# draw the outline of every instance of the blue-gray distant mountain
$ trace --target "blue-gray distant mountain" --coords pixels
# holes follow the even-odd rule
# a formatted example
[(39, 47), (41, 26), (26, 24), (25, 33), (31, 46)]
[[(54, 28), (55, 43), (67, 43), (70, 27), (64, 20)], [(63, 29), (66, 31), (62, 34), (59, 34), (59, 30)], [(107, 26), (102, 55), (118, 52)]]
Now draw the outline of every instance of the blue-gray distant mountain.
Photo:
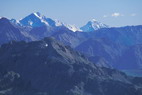
[[(0, 34), (1, 32), (0, 39), (0, 45), (8, 42), (13, 40), (18, 41), (19, 41), (23, 40), (28, 42), (31, 41), (37, 41), (42, 39), (46, 37), (53, 37), (58, 40), (64, 43), (65, 44), (70, 46), (85, 54), (87, 56), (89, 56), (89, 60), (93, 61), (94, 63), (99, 62), (100, 64), (108, 67), (111, 66), (118, 69), (141, 69), (141, 54), (139, 54), (137, 49), (132, 50), (134, 53), (129, 56), (129, 58), (136, 58), (132, 61), (128, 61), (128, 57), (124, 55), (126, 51), (129, 55), (128, 51), (130, 52), (129, 48), (134, 48), (135, 46), (140, 47), (141, 47), (142, 41), (142, 27), (141, 25), (137, 26), (130, 26), (114, 28), (108, 28), (107, 25), (99, 23), (95, 20), (89, 22), (87, 26), (89, 30), (80, 32), (80, 30), (76, 28), (70, 27), (69, 28), (70, 25), (65, 24), (59, 21), (48, 18), (44, 16), (39, 13), (32, 13), (19, 21), (14, 19), (8, 21), (8, 19), (4, 18), (0, 19)], [(95, 29), (95, 25), (100, 27), (96, 28)], [(122, 59), (126, 59), (125, 61), (121, 61), (119, 60), (124, 60)], [(125, 64), (128, 64), (132, 66), (128, 66)]]
[(30, 41), (31, 39), (31, 38), (23, 34), (23, 31), (21, 31), (13, 25), (11, 24), (9, 20), (3, 17), (3, 18), (0, 19), (0, 44), (6, 43), (13, 40), (18, 41), (24, 40), (25, 41)]
[[(133, 70), (140, 70), (142, 66), (141, 63), (140, 51), (137, 49), (141, 48), (142, 40), (141, 35), (142, 37), (142, 26), (140, 25), (138, 26), (131, 26), (116, 28), (105, 28), (97, 30), (93, 32), (78, 32), (74, 33), (70, 32), (65, 32), (57, 33), (54, 35), (53, 36), (57, 39), (65, 43), (66, 44), (71, 46), (75, 48), (86, 55), (91, 56), (88, 58), (92, 61), (96, 61), (97, 59), (95, 58), (103, 59), (103, 62), (105, 62), (111, 66), (118, 69)], [(134, 46), (140, 47), (138, 48), (133, 50), (134, 54), (129, 55), (129, 57), (127, 56), (126, 55), (129, 54), (128, 51), (130, 52), (129, 48), (134, 48)], [(130, 59), (134, 59), (133, 61), (129, 61), (129, 58), (132, 58)], [(139, 52), (137, 52), (138, 50)], [(127, 50), (127, 53), (126, 52)], [(124, 55), (125, 53), (125, 56)]]
[(34, 13), (33, 13), (27, 16), (19, 21), (20, 25), (28, 27), (26, 26), (31, 27), (32, 27), (32, 28), (45, 26), (54, 28), (58, 27), (62, 27), (60, 26), (68, 28), (70, 30), (75, 32), (76, 31), (80, 31), (80, 29), (73, 25), (69, 25), (61, 22), (57, 20), (54, 20), (50, 18), (48, 18), (42, 15), (38, 12)]
[(129, 70), (129, 69), (132, 70), (135, 68), (135, 70), (140, 70), (138, 69), (142, 70), (142, 44), (138, 44), (138, 45), (131, 46), (126, 50), (124, 51), (122, 55), (118, 61), (119, 64), (117, 64), (117, 67), (122, 69)]
[[(117, 58), (122, 55), (123, 51), (124, 49), (125, 51), (125, 46), (118, 44), (114, 43), (111, 41), (105, 38), (97, 39), (93, 39), (91, 38), (87, 40), (82, 43), (77, 47), (76, 46), (76, 50), (81, 51), (79, 52), (85, 53), (83, 54), (90, 56), (88, 57), (92, 59), (93, 62), (93, 58), (94, 60), (96, 56), (102, 57), (105, 58), (106, 62), (111, 66), (114, 67), (114, 63), (116, 62), (116, 58)], [(95, 59), (94, 61), (96, 61)]]
[(139, 26), (128, 26), (124, 27), (112, 28), (107, 28), (101, 29), (96, 31), (95, 36), (95, 37), (100, 38), (107, 38), (116, 43), (121, 43), (121, 44), (129, 46), (138, 44), (142, 44), (142, 37), (141, 39), (142, 33), (142, 25), (137, 25)]
[(45, 25), (50, 26), (56, 26), (56, 22), (49, 18), (47, 18), (44, 16), (42, 16), (38, 11), (37, 13), (33, 13), (26, 17), (20, 20), (19, 23), (23, 26), (25, 26), (34, 27), (32, 28), (36, 27), (40, 27)]
[[(118, 71), (114, 69), (110, 69), (102, 67), (99, 67), (92, 63), (88, 61), (88, 59), (78, 52), (74, 51), (72, 48), (68, 47), (57, 41), (52, 38), (45, 38), (44, 40), (33, 42), (28, 43), (24, 42), (16, 42), (12, 41), (11, 43), (2, 45), (0, 48), (0, 65), (1, 65), (9, 71), (13, 71), (13, 72), (13, 73), (9, 72), (10, 76), (12, 75), (16, 77), (16, 76), (22, 78), (22, 80), (30, 81), (29, 85), (34, 88), (37, 92), (33, 92), (32, 94), (32, 89), (27, 89), (29, 90), (23, 89), (24, 94), (22, 93), (23, 94), (18, 93), (18, 94), (23, 95), (31, 95), (34, 93), (34, 95), (68, 95), (141, 95), (142, 93), (142, 78), (129, 77), (123, 73)], [(3, 95), (16, 95), (14, 94), (9, 94), (19, 90), (20, 89), (14, 90), (13, 86), (9, 86), (5, 84), (7, 87), (12, 89), (8, 91), (5, 87), (2, 91), (0, 88), (0, 92), (4, 91), (3, 92)], [(13, 84), (14, 85), (18, 87), (19, 87), (19, 85)], [(14, 71), (15, 72), (19, 73), (18, 74), (14, 73)], [(16, 78), (15, 81), (17, 81)], [(7, 76), (6, 74), (5, 77)]]
[(51, 19), (46, 17), (42, 15), (38, 12), (37, 13), (33, 13), (27, 16), (19, 21), (18, 20), (19, 24), (20, 25), (24, 27), (30, 27), (32, 28), (28, 33), (36, 39), (39, 40), (44, 39), (42, 38), (50, 36), (56, 32), (61, 31), (61, 30), (64, 31), (70, 31), (74, 32), (79, 31), (81, 30), (76, 27), (72, 25), (70, 25), (60, 22), (61, 21)]
[(96, 30), (103, 28), (108, 28), (109, 26), (97, 21), (98, 20), (92, 19), (94, 20), (89, 21), (87, 24), (82, 27), (81, 28), (82, 31), (85, 32), (94, 32)]

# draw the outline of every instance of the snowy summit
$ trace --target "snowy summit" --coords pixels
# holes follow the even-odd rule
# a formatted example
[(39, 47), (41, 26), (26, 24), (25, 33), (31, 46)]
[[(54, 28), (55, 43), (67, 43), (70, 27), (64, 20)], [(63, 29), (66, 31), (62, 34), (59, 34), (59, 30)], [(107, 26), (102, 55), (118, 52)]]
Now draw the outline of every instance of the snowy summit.
[(90, 32), (103, 28), (108, 28), (108, 25), (102, 24), (104, 23), (99, 22), (95, 19), (92, 19), (92, 20), (87, 23), (87, 24), (82, 27), (81, 28), (82, 31), (85, 32)]

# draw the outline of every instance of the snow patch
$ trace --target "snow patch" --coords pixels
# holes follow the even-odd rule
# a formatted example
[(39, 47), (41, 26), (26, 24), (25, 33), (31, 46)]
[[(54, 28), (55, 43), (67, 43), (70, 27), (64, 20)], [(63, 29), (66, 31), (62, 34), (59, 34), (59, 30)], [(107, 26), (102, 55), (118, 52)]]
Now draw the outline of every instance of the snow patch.
[(27, 22), (32, 26), (33, 22), (31, 21)]
[(45, 44), (45, 47), (48, 47), (48, 44)]
[(36, 17), (41, 18), (41, 17), (40, 13), (36, 12), (37, 13), (33, 13)]
[(66, 27), (70, 30), (74, 32), (78, 31), (82, 31), (74, 25), (66, 25)]
[(48, 22), (44, 21), (46, 20), (41, 19), (41, 22), (49, 26)]
[(44, 19), (47, 17), (41, 15), (39, 12), (35, 12), (37, 13), (32, 13), (41, 20), (41, 22), (49, 26), (48, 22)]
[(54, 20), (57, 27), (58, 26), (63, 26), (64, 24), (58, 20), (56, 19)]
[[(78, 28), (74, 25), (69, 25), (59, 21), (59, 20), (56, 19), (52, 21), (52, 19), (48, 18), (51, 20), (47, 20), (49, 19), (47, 18), (43, 15), (42, 15), (38, 12), (34, 12), (36, 13), (32, 13), (32, 16), (30, 15), (28, 15), (32, 17), (29, 17), (27, 15), (26, 19), (27, 17), (26, 21), (26, 23), (28, 18), (28, 25), (33, 27), (35, 26), (33, 25), (38, 26), (39, 23), (39, 26), (44, 24), (48, 26), (50, 26), (50, 22), (51, 23), (51, 27), (53, 23), (54, 25), (55, 23), (55, 27), (62, 26), (63, 26), (74, 32), (79, 31), (83, 31), (79, 29), (81, 28)], [(36, 20), (31, 20), (34, 19)]]

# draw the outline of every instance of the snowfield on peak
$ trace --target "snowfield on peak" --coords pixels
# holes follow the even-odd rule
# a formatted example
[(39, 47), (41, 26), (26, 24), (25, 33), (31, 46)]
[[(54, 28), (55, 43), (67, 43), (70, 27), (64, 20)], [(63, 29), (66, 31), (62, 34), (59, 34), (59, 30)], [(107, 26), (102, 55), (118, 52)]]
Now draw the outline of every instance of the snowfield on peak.
[(77, 27), (74, 25), (65, 25), (68, 29), (73, 31), (74, 32), (78, 31), (81, 32), (83, 31), (81, 30)]
[(56, 20), (49, 18), (48, 18), (43, 15), (42, 15), (38, 12), (35, 13), (33, 13), (18, 21), (17, 20), (13, 20), (10, 22), (17, 24), (18, 22), (21, 26), (25, 26), (32, 27), (32, 28), (44, 26), (44, 25), (48, 27), (48, 26), (51, 27), (58, 27), (63, 26), (74, 32), (78, 31), (82, 31), (74, 25), (65, 24), (65, 23), (58, 21), (60, 20), (54, 19)]
[(99, 29), (104, 28), (108, 28), (109, 26), (97, 21), (98, 20), (94, 19), (90, 21), (88, 23), (79, 29), (83, 30), (81, 31), (88, 32), (92, 32)]
[(20, 21), (13, 19), (10, 20), (10, 21), (15, 24), (18, 25), (26, 27), (30, 27), (33, 28), (45, 26), (54, 28), (59, 27), (63, 27), (61, 26), (65, 27), (70, 30), (74, 32), (78, 32), (76, 31), (83, 32), (90, 32), (103, 28), (108, 28), (109, 26), (97, 21), (96, 19), (93, 19), (87, 23), (87, 24), (80, 28), (79, 28), (74, 25), (67, 24), (60, 21), (56, 19), (47, 18), (46, 16), (42, 15), (38, 12), (34, 12), (36, 13), (33, 13), (29, 15), (24, 18), (19, 20)]

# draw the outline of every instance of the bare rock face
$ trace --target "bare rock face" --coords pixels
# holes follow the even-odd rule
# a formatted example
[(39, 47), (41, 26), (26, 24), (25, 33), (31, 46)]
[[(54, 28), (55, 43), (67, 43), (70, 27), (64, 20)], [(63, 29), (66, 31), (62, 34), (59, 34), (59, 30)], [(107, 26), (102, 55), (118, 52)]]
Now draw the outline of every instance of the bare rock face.
[[(24, 81), (30, 81), (30, 86), (37, 90), (37, 95), (39, 94), (43, 95), (47, 94), (48, 95), (141, 95), (142, 93), (141, 88), (142, 90), (142, 80), (138, 78), (129, 77), (127, 76), (123, 73), (113, 69), (103, 68), (105, 67), (99, 67), (92, 63), (88, 61), (88, 59), (78, 52), (74, 51), (72, 48), (68, 47), (57, 41), (52, 38), (45, 38), (44, 40), (33, 42), (28, 43), (24, 42), (12, 42), (8, 44), (5, 44), (0, 47), (0, 65), (1, 65), (9, 71), (17, 72)], [(14, 73), (12, 73), (12, 75), (18, 75)], [(32, 91), (31, 89), (29, 93), (33, 92)], [(11, 90), (12, 94), (13, 90)], [(133, 80), (138, 80), (136, 81)]]
[(30, 81), (23, 80), (19, 73), (15, 73), (14, 71), (10, 71), (6, 70), (3, 66), (0, 65), (0, 95), (20, 95), (18, 94), (23, 95), (36, 95), (37, 92), (38, 94), (37, 90), (33, 89), (31, 86)]

